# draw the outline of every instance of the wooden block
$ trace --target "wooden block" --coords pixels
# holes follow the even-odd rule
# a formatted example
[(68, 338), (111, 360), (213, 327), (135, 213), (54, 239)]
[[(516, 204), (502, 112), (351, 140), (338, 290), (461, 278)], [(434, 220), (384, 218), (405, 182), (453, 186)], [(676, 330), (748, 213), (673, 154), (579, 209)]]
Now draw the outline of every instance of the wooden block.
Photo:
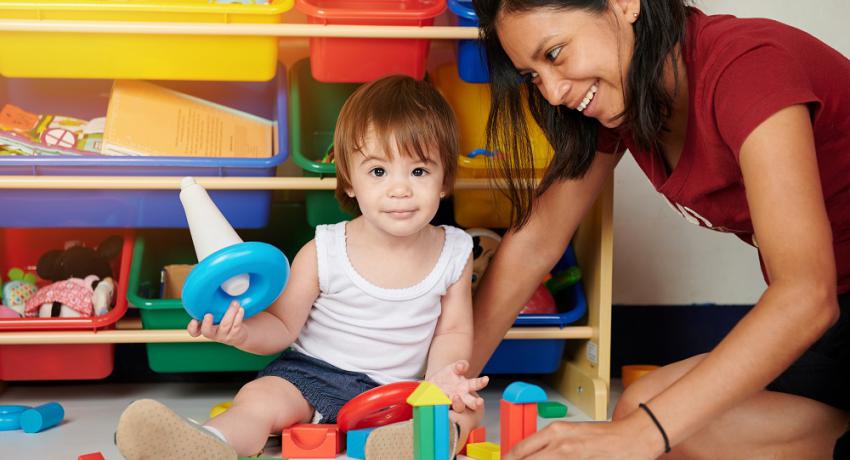
[(414, 407), (413, 411), (414, 415), (414, 460), (435, 460), (434, 439), (434, 406), (423, 406), (419, 407)]
[(561, 403), (554, 401), (546, 401), (548, 402), (537, 403), (538, 411), (538, 415), (543, 418), (549, 419), (556, 418), (562, 418), (566, 416), (567, 412), (567, 406)]
[(538, 415), (536, 402), (529, 404), (523, 404), (523, 429), (522, 440), (538, 431), (537, 430), (537, 417)]
[(486, 441), (486, 427), (482, 426), (472, 430), (468, 436), (466, 442), (466, 444), (460, 453), (463, 455), (466, 455), (466, 445), (473, 443), (478, 443)]
[(471, 443), (467, 445), (467, 456), (476, 460), (500, 460), (500, 447), (494, 443), (490, 442), (482, 442), (480, 443)]
[(505, 400), (500, 400), (500, 425), (501, 453), (506, 454), (518, 443), (523, 439), (524, 426), (523, 423), (523, 405), (511, 403)]
[(350, 458), (362, 460), (365, 460), (365, 445), (369, 435), (376, 428), (366, 428), (368, 429), (352, 430), (347, 432), (346, 437), (347, 450), (346, 455)]
[(435, 460), (451, 460), (449, 436), (449, 414), (448, 405), (434, 406), (434, 456)]
[(99, 452), (94, 452), (96, 453), (91, 453), (80, 455), (77, 460), (105, 460), (103, 455)]
[(335, 458), (341, 446), (339, 438), (339, 430), (337, 425), (325, 424), (299, 424), (283, 430), (281, 441), (282, 445), (282, 454), (288, 458)]

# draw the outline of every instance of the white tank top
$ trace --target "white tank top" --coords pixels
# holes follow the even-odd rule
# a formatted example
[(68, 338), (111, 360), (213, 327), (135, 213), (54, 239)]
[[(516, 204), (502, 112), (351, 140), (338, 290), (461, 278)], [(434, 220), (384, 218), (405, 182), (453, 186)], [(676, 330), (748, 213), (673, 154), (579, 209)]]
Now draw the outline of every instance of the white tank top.
[(345, 370), (363, 373), (382, 384), (403, 380), (416, 380), (424, 377), (430, 345), (441, 310), (441, 298), (460, 277), (474, 245), (470, 236), (461, 229), (444, 225), (445, 241), (438, 261), (426, 277), (411, 287), (394, 289), (382, 288), (371, 283), (356, 272), (347, 255), (345, 221), (337, 224), (317, 226), (315, 235), (320, 293), (298, 338), (293, 345), (294, 349)]

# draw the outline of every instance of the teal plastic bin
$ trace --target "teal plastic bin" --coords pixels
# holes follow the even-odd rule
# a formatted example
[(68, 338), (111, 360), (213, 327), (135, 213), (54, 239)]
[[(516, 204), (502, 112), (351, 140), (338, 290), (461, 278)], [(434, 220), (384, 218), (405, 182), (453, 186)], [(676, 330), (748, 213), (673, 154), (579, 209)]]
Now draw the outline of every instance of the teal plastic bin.
[[(322, 83), (312, 78), (309, 58), (295, 63), (290, 70), (289, 85), (290, 104), (289, 109), (292, 158), (308, 177), (335, 177), (336, 173), (335, 164), (321, 162), (333, 142), (333, 136), (339, 111), (348, 97), (358, 88), (359, 84), (347, 83)], [(340, 208), (332, 190), (305, 191), (305, 199), (307, 222), (313, 227), (323, 224), (331, 224), (351, 219), (351, 215)]]
[[(127, 297), (130, 305), (139, 309), (144, 329), (185, 329), (191, 318), (185, 310), (180, 299), (161, 299), (161, 271), (164, 266), (172, 264), (195, 264), (197, 260), (188, 230), (149, 230), (139, 232), (135, 242)], [(152, 370), (163, 373), (178, 372), (248, 371), (262, 369), (278, 355), (261, 356), (248, 353), (220, 343), (152, 343), (146, 345), (149, 365)], [(240, 236), (246, 241), (264, 241), (279, 247), (291, 261), (298, 250), (313, 237), (314, 231), (305, 223), (304, 206), (300, 203), (276, 203), (272, 206), (270, 226), (264, 229), (239, 231)]]

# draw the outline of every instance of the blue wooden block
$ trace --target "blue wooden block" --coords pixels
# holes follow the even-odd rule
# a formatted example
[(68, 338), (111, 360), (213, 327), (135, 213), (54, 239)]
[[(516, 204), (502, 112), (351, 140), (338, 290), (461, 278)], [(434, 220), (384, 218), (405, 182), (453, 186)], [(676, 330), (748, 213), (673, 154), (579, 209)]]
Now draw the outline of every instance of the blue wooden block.
[(448, 405), (434, 406), (434, 456), (435, 460), (450, 460), (449, 425), (449, 414)]
[(365, 446), (368, 436), (376, 428), (366, 428), (368, 429), (352, 430), (347, 432), (346, 437), (346, 456), (354, 459), (365, 460)]
[(503, 393), (502, 399), (515, 404), (524, 404), (546, 402), (547, 398), (545, 391), (541, 388), (539, 386), (519, 381), (515, 381), (506, 387)]

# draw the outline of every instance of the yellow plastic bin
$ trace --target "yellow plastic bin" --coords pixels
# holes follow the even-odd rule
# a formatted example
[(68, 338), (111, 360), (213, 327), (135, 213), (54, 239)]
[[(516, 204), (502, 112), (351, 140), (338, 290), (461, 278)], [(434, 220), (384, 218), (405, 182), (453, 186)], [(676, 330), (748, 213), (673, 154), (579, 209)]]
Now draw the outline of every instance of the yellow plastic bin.
[[(83, 78), (122, 78), (145, 79), (267, 81), (275, 76), (278, 47), (277, 36), (177, 35), (17, 31), (0, 31), (0, 74), (10, 77)], [(0, 0), (0, 19), (48, 21), (61, 20), (91, 21), (174, 22), (221, 24), (240, 23), (279, 23), (284, 13), (292, 8), (295, 0), (272, 0), (268, 5), (238, 4), (216, 4), (206, 0), (28, 0)]]
[[(488, 163), (488, 155), (481, 154), (471, 157), (470, 153), (485, 148), (485, 129), (490, 107), (490, 92), (488, 84), (477, 84), (464, 82), (459, 78), (456, 65), (452, 63), (439, 67), (433, 76), (432, 81), (452, 107), (458, 120), (460, 135), (460, 146), (458, 178), (488, 178), (491, 173)], [(454, 211), (456, 223), (463, 227), (506, 228), (510, 223), (511, 205), (509, 200), (497, 190), (456, 190), (454, 194)], [(543, 133), (528, 113), (528, 121), (534, 156), (535, 175), (541, 177), (552, 156), (552, 150)]]

